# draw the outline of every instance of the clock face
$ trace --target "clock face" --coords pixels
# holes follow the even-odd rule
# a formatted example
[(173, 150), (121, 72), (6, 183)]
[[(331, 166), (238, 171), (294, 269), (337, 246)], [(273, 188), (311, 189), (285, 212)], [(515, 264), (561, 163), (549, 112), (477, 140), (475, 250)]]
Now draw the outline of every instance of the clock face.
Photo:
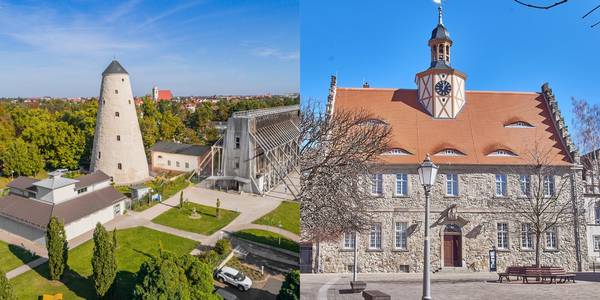
[(436, 93), (442, 96), (446, 96), (449, 95), (452, 90), (452, 87), (450, 83), (444, 80), (441, 81), (440, 81), (435, 85), (435, 89)]

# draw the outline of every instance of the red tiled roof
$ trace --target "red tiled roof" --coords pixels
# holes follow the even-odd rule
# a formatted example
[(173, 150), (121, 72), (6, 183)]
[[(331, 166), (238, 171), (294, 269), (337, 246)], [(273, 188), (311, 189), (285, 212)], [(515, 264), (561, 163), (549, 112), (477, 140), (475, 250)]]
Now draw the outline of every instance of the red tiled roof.
[[(542, 149), (549, 149), (554, 165), (571, 165), (570, 157), (564, 148), (560, 136), (557, 132), (545, 99), (542, 94), (530, 92), (504, 92), (466, 91), (466, 104), (456, 119), (436, 119), (430, 116), (417, 100), (417, 90), (407, 89), (355, 88), (336, 88), (334, 109), (353, 110), (364, 109), (392, 126), (392, 135), (391, 148), (403, 148), (414, 155), (394, 156), (389, 155), (381, 156), (385, 164), (420, 164), (427, 153), (432, 154), (432, 159), (437, 164), (519, 165), (528, 163), (525, 157), (537, 140)], [(464, 156), (434, 156), (433, 154), (447, 148), (453, 148), (465, 154)], [(486, 156), (491, 152), (500, 149), (506, 149), (520, 156), (515, 157), (505, 156)], [(535, 128), (511, 128), (503, 126), (516, 121), (525, 121)]]
[(174, 97), (173, 96), (170, 90), (159, 90), (158, 93), (158, 99), (156, 100), (170, 100)]

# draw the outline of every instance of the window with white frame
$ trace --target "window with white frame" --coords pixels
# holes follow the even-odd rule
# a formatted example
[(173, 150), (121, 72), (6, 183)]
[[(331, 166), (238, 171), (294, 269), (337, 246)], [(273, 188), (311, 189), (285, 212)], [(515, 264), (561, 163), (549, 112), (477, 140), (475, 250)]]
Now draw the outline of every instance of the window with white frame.
[(507, 178), (506, 174), (496, 174), (495, 185), (496, 183), (495, 195), (500, 197), (504, 197), (507, 196)]
[(594, 251), (600, 251), (600, 235), (594, 235), (593, 238), (594, 247)]
[(557, 249), (557, 235), (556, 226), (552, 226), (548, 228), (545, 233), (546, 241), (546, 249)]
[(533, 239), (531, 229), (531, 224), (529, 223), (524, 223), (522, 224), (521, 225), (521, 248), (524, 249), (533, 249)]
[(396, 195), (400, 196), (404, 196), (408, 195), (408, 179), (407, 174), (403, 173), (398, 173), (400, 174), (396, 174)]
[(371, 186), (371, 193), (377, 195), (381, 195), (383, 192), (383, 174), (371, 174), (372, 185)]
[(554, 176), (550, 175), (545, 175), (543, 178), (543, 184), (544, 196), (546, 197), (550, 197), (554, 196), (555, 192), (555, 187)]
[(355, 245), (356, 238), (355, 237), (355, 232), (345, 232), (343, 236), (343, 248), (346, 249), (354, 249)]
[(446, 195), (449, 196), (458, 196), (458, 175), (456, 174), (446, 174)]
[(241, 137), (237, 136), (234, 138), (235, 142), (235, 149), (240, 149), (240, 138)]
[(520, 189), (521, 196), (528, 196), (530, 195), (531, 187), (530, 176), (528, 175), (520, 175), (519, 179)]
[(369, 244), (369, 249), (381, 249), (381, 240), (382, 236), (381, 229), (381, 224), (374, 224), (371, 226)]
[(508, 249), (509, 247), (509, 237), (508, 224), (506, 223), (498, 223), (497, 226), (497, 248), (500, 249)]
[(395, 225), (395, 248), (397, 249), (406, 250), (407, 248), (407, 227), (408, 227), (406, 222), (396, 222)]
[(595, 224), (600, 224), (600, 203), (597, 203), (595, 206), (594, 213), (595, 211)]

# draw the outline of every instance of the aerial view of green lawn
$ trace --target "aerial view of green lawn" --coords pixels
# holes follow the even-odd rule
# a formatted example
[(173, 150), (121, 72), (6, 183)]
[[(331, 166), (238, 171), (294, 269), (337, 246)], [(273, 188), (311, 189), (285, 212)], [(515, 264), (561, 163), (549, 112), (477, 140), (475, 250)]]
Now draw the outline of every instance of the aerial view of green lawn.
[(281, 224), (281, 228), (288, 231), (292, 232), (296, 234), (300, 234), (300, 204), (297, 202), (283, 201), (277, 208), (252, 223), (266, 225), (277, 227)]
[[(159, 248), (182, 255), (188, 253), (196, 247), (197, 242), (142, 227), (117, 231), (117, 248), (116, 252), (118, 269), (114, 299), (129, 299), (135, 284), (135, 276), (142, 263), (153, 255), (158, 254)], [(93, 283), (88, 277), (92, 274), (91, 262), (93, 247), (93, 242), (91, 240), (69, 251), (68, 266), (70, 270), (66, 271), (64, 277), (60, 282), (47, 280), (49, 279), (47, 263), (11, 280), (18, 299), (36, 299), (43, 294), (63, 293), (65, 299), (96, 299)]]
[[(216, 212), (216, 208), (189, 202), (186, 202), (183, 208), (175, 207), (168, 210), (152, 220), (152, 222), (186, 231), (194, 232), (205, 235), (210, 235), (227, 225), (237, 217), (240, 213), (220, 208), (220, 217), (217, 219)], [(195, 208), (196, 216), (192, 216)]]
[(246, 229), (234, 233), (233, 235), (240, 238), (271, 246), (287, 250), (294, 252), (299, 252), (299, 247), (298, 243), (287, 238), (279, 234), (273, 232), (257, 229)]
[(0, 241), (0, 269), (7, 272), (21, 265), (33, 260), (38, 257), (31, 254), (27, 251), (18, 246), (5, 243), (5, 242)]

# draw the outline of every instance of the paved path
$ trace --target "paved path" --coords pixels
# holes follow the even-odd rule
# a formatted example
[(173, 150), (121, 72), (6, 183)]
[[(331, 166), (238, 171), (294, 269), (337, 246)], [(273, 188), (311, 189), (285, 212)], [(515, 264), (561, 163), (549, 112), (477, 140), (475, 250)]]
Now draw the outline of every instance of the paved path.
[[(579, 281), (574, 284), (522, 284), (519, 280), (502, 284), (495, 282), (498, 276), (494, 273), (483, 272), (479, 273), (437, 273), (432, 275), (431, 291), (433, 299), (457, 300), (461, 299), (487, 299), (502, 300), (517, 299), (540, 300), (565, 299), (597, 299), (597, 283)], [(346, 292), (350, 287), (351, 274), (301, 274), (301, 300), (317, 299), (322, 300), (335, 300), (339, 299), (358, 300), (364, 298), (358, 294), (350, 294)], [(367, 290), (374, 289), (382, 291), (390, 295), (392, 299), (421, 299), (422, 293), (422, 274), (417, 273), (403, 274), (359, 274), (358, 279), (367, 282)]]
[[(280, 233), (290, 239), (298, 241), (299, 237), (291, 232), (264, 225), (250, 224), (255, 220), (277, 207), (281, 201), (286, 200), (285, 187), (279, 187), (273, 192), (277, 192), (277, 196), (260, 196), (252, 194), (242, 193), (221, 192), (192, 185), (184, 190), (184, 198), (191, 202), (215, 207), (217, 198), (221, 199), (221, 208), (236, 211), (241, 214), (223, 228), (210, 236), (185, 231), (158, 224), (152, 223), (151, 220), (179, 204), (180, 193), (178, 193), (166, 200), (142, 212), (129, 211), (126, 215), (119, 216), (104, 225), (107, 230), (122, 229), (144, 226), (159, 231), (190, 239), (199, 242), (203, 245), (213, 246), (217, 241), (223, 237), (223, 232), (227, 233), (250, 228), (262, 229)], [(19, 245), (43, 258), (47, 258), (47, 252), (44, 246), (4, 231), (0, 230), (0, 240), (12, 244)], [(84, 243), (93, 237), (93, 229), (69, 241), (69, 247), (73, 248)], [(19, 275), (37, 266), (23, 265), (10, 271), (11, 278)]]
[(48, 259), (44, 257), (40, 257), (26, 264), (20, 266), (6, 273), (6, 278), (11, 279), (28, 271), (46, 262)]

